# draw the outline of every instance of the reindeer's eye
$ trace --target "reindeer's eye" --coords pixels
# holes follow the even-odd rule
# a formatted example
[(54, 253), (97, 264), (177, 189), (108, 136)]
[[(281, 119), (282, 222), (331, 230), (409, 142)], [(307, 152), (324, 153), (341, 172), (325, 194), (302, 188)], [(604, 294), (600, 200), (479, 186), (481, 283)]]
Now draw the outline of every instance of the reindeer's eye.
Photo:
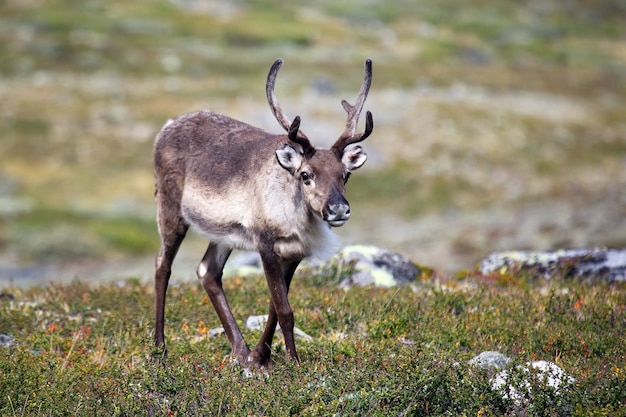
[(349, 178), (350, 178), (351, 174), (352, 173), (348, 171), (345, 175), (344, 178), (344, 186), (347, 183)]
[(301, 172), (300, 176), (305, 185), (310, 185), (311, 181), (311, 175), (307, 172)]

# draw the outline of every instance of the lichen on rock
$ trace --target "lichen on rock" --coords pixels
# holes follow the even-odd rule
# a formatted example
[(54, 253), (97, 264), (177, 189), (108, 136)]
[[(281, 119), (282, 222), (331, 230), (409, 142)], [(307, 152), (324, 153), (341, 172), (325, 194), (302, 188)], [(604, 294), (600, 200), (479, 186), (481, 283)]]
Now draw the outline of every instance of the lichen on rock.
[(373, 285), (383, 287), (392, 287), (398, 285), (406, 284), (415, 281), (422, 273), (422, 269), (405, 257), (400, 254), (374, 246), (362, 245), (354, 245), (346, 247), (339, 252), (333, 260), (341, 267), (351, 268), (353, 272), (339, 284), (343, 288), (348, 288), (354, 285), (360, 286)]
[(480, 263), (480, 272), (484, 275), (495, 273), (499, 274), (524, 272), (547, 279), (557, 276), (565, 278), (578, 278), (587, 279), (592, 281), (601, 280), (608, 282), (626, 282), (626, 249), (595, 249), (565, 249), (554, 251), (517, 251), (497, 252), (490, 255)]

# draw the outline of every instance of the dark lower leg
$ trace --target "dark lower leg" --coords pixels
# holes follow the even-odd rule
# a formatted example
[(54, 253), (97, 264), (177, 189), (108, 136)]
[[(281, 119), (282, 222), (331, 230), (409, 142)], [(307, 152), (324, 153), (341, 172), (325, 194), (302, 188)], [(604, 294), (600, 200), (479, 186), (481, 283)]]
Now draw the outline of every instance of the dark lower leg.
[(155, 275), (155, 328), (154, 341), (156, 346), (164, 348), (164, 354), (165, 352), (164, 323), (165, 317), (165, 301), (168, 284), (171, 273), (171, 266), (186, 232), (186, 228), (183, 227), (179, 233), (174, 234), (163, 240), (155, 261), (156, 266)]
[(232, 354), (243, 366), (247, 365), (250, 353), (228, 303), (222, 285), (222, 273), (224, 265), (231, 251), (230, 248), (219, 246), (211, 243), (208, 248), (197, 270), (197, 274), (216, 311), (231, 345), (232, 350)]
[[(260, 366), (268, 366), (270, 361), (272, 341), (278, 320), (278, 315), (272, 298), (272, 302), (270, 302), (268, 319), (261, 338), (251, 354), (251, 358), (252, 362)], [(292, 279), (295, 271), (300, 261), (295, 261), (281, 264), (281, 271), (284, 284), (288, 294)], [(293, 352), (295, 353), (295, 342)], [(292, 326), (292, 334), (293, 332), (293, 324)], [(290, 356), (295, 356), (290, 353)]]
[(270, 302), (268, 319), (266, 323), (265, 328), (260, 340), (254, 349), (251, 354), (251, 362), (256, 365), (266, 367), (269, 365), (271, 354), (271, 345), (275, 330), (278, 323), (277, 315), (272, 303)]

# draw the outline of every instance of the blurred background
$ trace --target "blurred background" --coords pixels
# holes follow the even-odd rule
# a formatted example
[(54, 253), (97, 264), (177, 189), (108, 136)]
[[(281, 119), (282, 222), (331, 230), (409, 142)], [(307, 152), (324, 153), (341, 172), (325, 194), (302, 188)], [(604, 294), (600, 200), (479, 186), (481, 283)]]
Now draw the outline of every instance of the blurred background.
[[(351, 179), (347, 190), (354, 218), (338, 231), (344, 243), (374, 244), (398, 251), (415, 261), (446, 272), (470, 269), (490, 252), (511, 249), (550, 249), (570, 247), (626, 247), (626, 1), (614, 0), (470, 0), (408, 0), (280, 1), (258, 0), (81, 0), (0, 0), (0, 286), (34, 284), (78, 278), (95, 282), (126, 277), (150, 279), (157, 245), (151, 154), (154, 137), (167, 118), (207, 107), (275, 133), (282, 133), (265, 100), (264, 85), (269, 67), (278, 56), (285, 60), (275, 90), (288, 116), (302, 115), (303, 129), (316, 144), (329, 146), (343, 130), (346, 117), (339, 100), (355, 98), (362, 81), (364, 58), (374, 59), (374, 80), (365, 108), (374, 112), (375, 132), (364, 144), (370, 159)], [(206, 247), (203, 238), (191, 233), (173, 270), (175, 279), (193, 279), (195, 265)]]

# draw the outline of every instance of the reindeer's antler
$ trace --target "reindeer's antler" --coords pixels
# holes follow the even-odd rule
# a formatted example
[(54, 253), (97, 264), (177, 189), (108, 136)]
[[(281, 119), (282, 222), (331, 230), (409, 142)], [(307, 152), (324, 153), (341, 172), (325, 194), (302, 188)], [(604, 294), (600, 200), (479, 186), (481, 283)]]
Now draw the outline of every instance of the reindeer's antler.
[(300, 118), (298, 115), (291, 123), (281, 108), (276, 97), (274, 90), (276, 77), (279, 70), (283, 63), (283, 60), (279, 58), (274, 63), (270, 69), (267, 79), (266, 86), (266, 95), (272, 112), (279, 124), (288, 132), (288, 136), (290, 140), (301, 145), (303, 149), (305, 156), (309, 157), (315, 152), (315, 148), (311, 144), (305, 134), (299, 130)]
[(288, 132), (288, 138), (292, 141), (301, 145), (305, 157), (308, 158), (312, 157), (316, 150), (314, 146), (312, 146), (308, 139), (299, 131), (300, 123), (301, 121), (300, 116), (296, 116), (293, 121), (289, 127)]
[(364, 131), (356, 133), (357, 124), (371, 85), (372, 79), (372, 61), (369, 57), (365, 62), (365, 77), (354, 106), (345, 100), (342, 100), (342, 107), (346, 110), (348, 117), (345, 130), (332, 147), (331, 150), (341, 159), (345, 146), (365, 140), (372, 132), (373, 128), (373, 118), (371, 112), (367, 110), (366, 117), (366, 125)]
[(282, 110), (277, 100), (274, 90), (276, 77), (279, 70), (283, 63), (283, 60), (279, 58), (275, 61), (270, 69), (267, 79), (266, 84), (266, 95), (271, 109), (276, 119), (279, 123), (285, 130), (285, 131), (289, 132), (291, 124), (287, 117)]

